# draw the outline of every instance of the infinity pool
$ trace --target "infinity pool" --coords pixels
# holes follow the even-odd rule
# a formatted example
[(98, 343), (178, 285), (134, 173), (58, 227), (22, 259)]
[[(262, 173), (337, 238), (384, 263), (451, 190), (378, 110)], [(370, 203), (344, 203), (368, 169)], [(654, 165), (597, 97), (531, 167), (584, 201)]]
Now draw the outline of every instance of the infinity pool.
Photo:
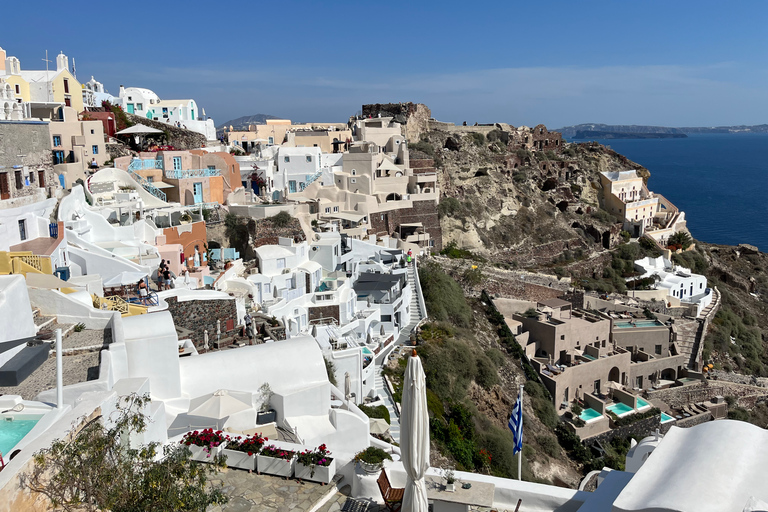
[(38, 422), (42, 415), (14, 415), (10, 422), (5, 416), (0, 417), (0, 452), (6, 460), (15, 446), (21, 441)]
[(637, 408), (638, 410), (650, 407), (650, 405), (648, 402), (641, 398), (638, 398), (637, 401)]
[(623, 403), (616, 403), (610, 405), (606, 407), (606, 410), (612, 412), (618, 416), (621, 417), (628, 414), (635, 412), (633, 408), (630, 407)]
[(676, 419), (662, 412), (661, 415), (661, 423), (665, 423), (670, 421), (674, 421)]
[(581, 413), (579, 417), (586, 422), (598, 419), (602, 416), (599, 412), (591, 408), (585, 408)]
[(631, 323), (628, 321), (614, 321), (614, 327), (619, 328), (631, 328), (635, 327), (639, 328), (646, 327), (653, 327), (664, 326), (664, 324), (656, 320), (636, 320)]

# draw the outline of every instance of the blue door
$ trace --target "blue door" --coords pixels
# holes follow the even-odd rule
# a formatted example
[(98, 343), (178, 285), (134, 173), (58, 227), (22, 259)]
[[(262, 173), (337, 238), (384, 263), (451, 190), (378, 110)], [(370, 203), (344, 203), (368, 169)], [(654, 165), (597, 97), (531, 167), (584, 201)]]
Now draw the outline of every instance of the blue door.
[(193, 183), (193, 194), (194, 202), (195, 204), (202, 203), (203, 201), (203, 187), (201, 182), (195, 182), (197, 183)]
[(134, 104), (132, 103), (128, 103), (127, 106), (127, 113), (132, 114), (134, 114)]

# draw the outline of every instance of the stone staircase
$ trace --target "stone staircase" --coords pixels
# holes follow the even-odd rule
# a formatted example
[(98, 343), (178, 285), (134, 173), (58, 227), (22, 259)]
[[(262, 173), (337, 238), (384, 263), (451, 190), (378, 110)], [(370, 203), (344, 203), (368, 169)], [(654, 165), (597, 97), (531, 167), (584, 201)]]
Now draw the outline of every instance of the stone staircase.
[(411, 299), (409, 310), (411, 323), (418, 323), (424, 316), (424, 312), (421, 311), (418, 299), (418, 291), (416, 287), (415, 270), (413, 264), (407, 266), (407, 279), (410, 289), (412, 290)]
[[(36, 326), (36, 331), (38, 334), (44, 331), (54, 331), (58, 328), (62, 328), (62, 338), (64, 338), (74, 330), (75, 324), (59, 324), (56, 316), (46, 316), (42, 314), (39, 308), (33, 308), (32, 312), (33, 314), (33, 320)], [(51, 340), (53, 340), (52, 336)]]
[(381, 366), (377, 364), (375, 372), (375, 384), (376, 394), (382, 398), (390, 416), (390, 434), (395, 442), (400, 442), (400, 432), (399, 415), (395, 408), (391, 395), (388, 393), (381, 370)]

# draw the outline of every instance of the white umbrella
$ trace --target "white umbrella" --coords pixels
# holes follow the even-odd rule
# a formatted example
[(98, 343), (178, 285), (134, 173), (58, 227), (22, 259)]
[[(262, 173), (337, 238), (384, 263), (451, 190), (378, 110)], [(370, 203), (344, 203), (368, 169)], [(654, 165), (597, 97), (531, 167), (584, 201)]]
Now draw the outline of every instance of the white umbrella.
[(219, 420), (252, 407), (252, 403), (247, 403), (241, 399), (233, 397), (228, 390), (218, 390), (212, 394), (196, 398), (191, 401), (188, 414), (194, 416), (202, 416)]
[(163, 133), (163, 131), (161, 130), (146, 126), (146, 125), (140, 123), (119, 131), (114, 134), (117, 135), (131, 135), (150, 134)]
[(389, 430), (390, 426), (384, 419), (369, 418), (369, 430), (371, 434), (384, 434)]
[(402, 504), (402, 509), (414, 512), (428, 512), (427, 491), (424, 476), (429, 466), (430, 443), (425, 376), (421, 362), (414, 350), (408, 360), (402, 393), (402, 411), (400, 420), (401, 430), (401, 458), (407, 475), (407, 479)]

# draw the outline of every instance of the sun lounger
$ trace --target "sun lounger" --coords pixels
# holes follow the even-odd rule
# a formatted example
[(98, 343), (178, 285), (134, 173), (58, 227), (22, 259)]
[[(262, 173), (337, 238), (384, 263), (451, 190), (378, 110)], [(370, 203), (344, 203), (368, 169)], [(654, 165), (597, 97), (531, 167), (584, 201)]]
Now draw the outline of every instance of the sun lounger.
[(250, 436), (258, 434), (269, 439), (278, 439), (278, 434), (276, 424), (277, 423), (273, 422), (268, 424), (259, 425), (254, 428), (242, 430), (237, 430), (227, 426), (224, 430), (226, 432)]
[(547, 370), (545, 369), (544, 369), (540, 372), (544, 375), (548, 377), (553, 377), (553, 374)]

